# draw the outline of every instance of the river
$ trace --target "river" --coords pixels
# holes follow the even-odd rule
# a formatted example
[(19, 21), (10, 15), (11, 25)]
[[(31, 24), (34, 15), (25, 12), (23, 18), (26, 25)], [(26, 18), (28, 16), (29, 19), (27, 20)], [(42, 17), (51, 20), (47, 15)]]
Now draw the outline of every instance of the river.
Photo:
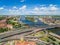
[(38, 21), (37, 22), (33, 22), (29, 20), (27, 20), (26, 21), (25, 16), (23, 16), (20, 18), (20, 22), (21, 21), (24, 23), (29, 25), (30, 26), (48, 26), (48, 24), (46, 24), (40, 21), (39, 18), (33, 18)]

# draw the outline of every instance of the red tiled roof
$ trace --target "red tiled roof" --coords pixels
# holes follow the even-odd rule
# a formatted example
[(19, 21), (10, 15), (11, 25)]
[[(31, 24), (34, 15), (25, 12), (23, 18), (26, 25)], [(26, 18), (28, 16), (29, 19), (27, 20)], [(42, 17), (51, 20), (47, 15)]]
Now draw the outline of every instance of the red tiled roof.
[(0, 27), (6, 27), (7, 24), (4, 23), (0, 23)]
[(36, 45), (36, 43), (34, 42), (27, 42), (29, 41), (21, 42), (17, 41), (16, 44), (17, 45)]

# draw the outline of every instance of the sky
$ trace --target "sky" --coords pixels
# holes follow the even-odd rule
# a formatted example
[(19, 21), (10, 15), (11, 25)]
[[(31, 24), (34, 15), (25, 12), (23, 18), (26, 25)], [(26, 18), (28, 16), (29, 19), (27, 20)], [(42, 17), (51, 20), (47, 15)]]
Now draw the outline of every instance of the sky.
[(0, 15), (60, 15), (60, 0), (0, 0)]

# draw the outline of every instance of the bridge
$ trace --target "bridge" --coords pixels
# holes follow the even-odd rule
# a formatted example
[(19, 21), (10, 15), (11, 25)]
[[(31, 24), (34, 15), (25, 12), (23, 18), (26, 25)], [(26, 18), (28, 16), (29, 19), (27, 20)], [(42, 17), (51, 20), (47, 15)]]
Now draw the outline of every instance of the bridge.
[(6, 41), (9, 40), (20, 39), (20, 38), (22, 34), (25, 38), (29, 39), (27, 38), (39, 38), (44, 36), (44, 35), (36, 37), (33, 37), (25, 36), (34, 32), (41, 31), (45, 31), (45, 35), (46, 37), (47, 33), (45, 30), (48, 28), (60, 27), (60, 25), (54, 25), (52, 26), (45, 26), (41, 27), (43, 26), (39, 27), (36, 27), (28, 29), (22, 30), (14, 30), (6, 32), (0, 34), (0, 42)]

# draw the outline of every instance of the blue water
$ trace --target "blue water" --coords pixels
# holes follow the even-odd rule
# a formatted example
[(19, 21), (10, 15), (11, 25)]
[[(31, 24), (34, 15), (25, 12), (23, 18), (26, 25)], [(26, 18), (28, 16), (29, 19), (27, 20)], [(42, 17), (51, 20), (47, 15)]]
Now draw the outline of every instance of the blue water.
[(60, 29), (49, 28), (46, 30), (49, 30), (56, 34), (60, 35)]
[[(42, 22), (37, 18), (34, 19), (38, 21), (36, 22), (35, 23), (25, 19), (25, 16), (23, 16), (18, 20), (21, 21), (24, 23), (29, 25), (30, 26), (48, 26), (48, 25)], [(59, 31), (53, 30), (52, 29), (54, 28), (48, 28), (47, 30), (55, 31), (53, 32), (55, 33), (59, 35), (60, 35), (60, 31), (58, 30)]]
[(25, 19), (25, 16), (23, 16), (20, 18), (20, 22), (21, 20), (22, 22), (31, 26), (48, 26), (48, 25), (42, 22), (37, 18), (34, 19), (38, 21), (34, 23), (35, 22), (30, 21)]

